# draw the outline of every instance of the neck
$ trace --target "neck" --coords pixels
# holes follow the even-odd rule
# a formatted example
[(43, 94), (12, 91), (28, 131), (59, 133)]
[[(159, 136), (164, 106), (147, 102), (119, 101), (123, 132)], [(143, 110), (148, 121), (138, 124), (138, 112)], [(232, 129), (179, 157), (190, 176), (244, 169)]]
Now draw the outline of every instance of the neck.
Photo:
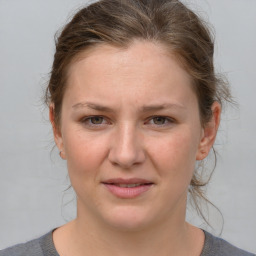
[[(119, 229), (107, 226), (99, 222), (95, 222), (91, 216), (85, 216), (78, 212), (78, 216), (75, 220), (56, 230), (54, 242), (60, 255), (72, 255), (77, 256), (84, 255), (125, 256), (145, 255), (150, 256), (156, 255), (161, 256), (167, 256), (199, 255), (202, 249), (204, 240), (203, 232), (196, 228), (185, 222), (185, 206), (183, 210), (176, 214), (171, 218), (162, 221), (162, 223), (156, 223), (150, 227), (137, 229), (137, 230)], [(57, 245), (64, 244), (66, 248)], [(62, 237), (59, 236), (59, 244), (58, 241), (58, 232)]]
[[(82, 250), (84, 251), (95, 251), (95, 248), (97, 252), (92, 255), (109, 255), (114, 256), (120, 255), (124, 256), (147, 255), (165, 255), (168, 247), (170, 249), (167, 251), (178, 251), (178, 249), (182, 247), (183, 242), (187, 239), (187, 235), (188, 227), (186, 223), (181, 228), (177, 230), (170, 227), (166, 225), (163, 227), (158, 226), (154, 229), (150, 230), (124, 231), (117, 231), (112, 229), (94, 230), (88, 224), (84, 225), (80, 225), (79, 221), (75, 219), (75, 225), (76, 229), (80, 235), (81, 240), (81, 245), (86, 243), (82, 242), (87, 240), (87, 244), (91, 248), (88, 250), (88, 246)], [(93, 230), (93, 232), (87, 232), (85, 235), (84, 230)], [(176, 253), (172, 255), (180, 255)]]

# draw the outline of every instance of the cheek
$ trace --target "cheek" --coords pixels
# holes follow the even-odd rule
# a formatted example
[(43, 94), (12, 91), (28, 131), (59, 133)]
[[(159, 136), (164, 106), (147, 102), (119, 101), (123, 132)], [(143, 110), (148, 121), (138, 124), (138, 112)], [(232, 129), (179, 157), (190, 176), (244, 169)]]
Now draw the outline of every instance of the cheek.
[(72, 179), (73, 176), (77, 176), (78, 178), (85, 175), (96, 175), (100, 165), (104, 159), (104, 157), (106, 154), (106, 148), (103, 148), (106, 144), (102, 138), (98, 138), (93, 135), (84, 134), (83, 131), (77, 131), (66, 133), (64, 140), (64, 144), (70, 178)]
[(155, 145), (151, 153), (155, 166), (158, 166), (159, 174), (164, 175), (175, 177), (178, 179), (186, 179), (190, 181), (195, 167), (197, 149), (198, 145), (197, 141), (195, 137), (191, 131), (182, 130), (169, 135), (162, 139), (157, 139), (151, 144)]

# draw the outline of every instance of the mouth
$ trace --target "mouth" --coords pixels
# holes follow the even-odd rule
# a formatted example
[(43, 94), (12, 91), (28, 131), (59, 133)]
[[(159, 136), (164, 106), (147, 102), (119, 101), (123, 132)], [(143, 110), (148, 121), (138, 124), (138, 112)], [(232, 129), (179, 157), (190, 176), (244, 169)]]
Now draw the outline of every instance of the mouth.
[(111, 183), (108, 185), (112, 185), (125, 188), (130, 188), (137, 187), (145, 185), (149, 185), (152, 183), (143, 183), (129, 184), (119, 184)]
[(117, 197), (122, 198), (126, 198), (126, 199), (130, 198), (134, 198), (139, 196), (145, 193), (151, 189), (153, 187), (154, 183), (147, 180), (137, 179), (113, 179), (102, 182), (102, 183), (110, 193)]

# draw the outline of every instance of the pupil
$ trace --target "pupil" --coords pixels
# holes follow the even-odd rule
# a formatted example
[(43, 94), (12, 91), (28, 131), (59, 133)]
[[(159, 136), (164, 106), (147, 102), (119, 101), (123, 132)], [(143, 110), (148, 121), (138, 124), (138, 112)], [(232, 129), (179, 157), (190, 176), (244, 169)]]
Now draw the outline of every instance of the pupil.
[(153, 119), (155, 124), (164, 124), (165, 122), (165, 118), (161, 117), (156, 117)]
[(103, 118), (101, 117), (93, 117), (92, 119), (91, 117), (91, 122), (94, 124), (101, 124), (103, 120)]

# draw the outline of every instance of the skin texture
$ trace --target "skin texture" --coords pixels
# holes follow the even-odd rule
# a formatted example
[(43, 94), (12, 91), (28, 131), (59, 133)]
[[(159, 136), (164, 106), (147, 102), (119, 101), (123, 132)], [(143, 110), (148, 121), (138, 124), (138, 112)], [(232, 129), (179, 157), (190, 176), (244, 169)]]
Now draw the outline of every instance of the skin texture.
[[(122, 49), (107, 45), (98, 46), (85, 53), (72, 64), (69, 73), (68, 86), (63, 99), (60, 128), (54, 127), (53, 104), (50, 110), (50, 117), (53, 127), (56, 143), (61, 153), (62, 158), (66, 159), (71, 182), (77, 194), (77, 219), (54, 231), (54, 242), (60, 255), (85, 255), (88, 250), (88, 255), (101, 255), (150, 255), (199, 255), (202, 248), (204, 239), (202, 231), (185, 222), (187, 191), (194, 169), (196, 160), (201, 160), (206, 157), (214, 142), (219, 123), (220, 113), (220, 106), (217, 102), (212, 105), (213, 118), (203, 129), (201, 125), (197, 98), (192, 89), (190, 78), (171, 55), (160, 45), (142, 41), (135, 41), (129, 48)], [(113, 178), (140, 178), (148, 180), (153, 183), (149, 190), (135, 198), (129, 199), (119, 198), (108, 191), (102, 182)], [(150, 240), (151, 246), (145, 246)]]

